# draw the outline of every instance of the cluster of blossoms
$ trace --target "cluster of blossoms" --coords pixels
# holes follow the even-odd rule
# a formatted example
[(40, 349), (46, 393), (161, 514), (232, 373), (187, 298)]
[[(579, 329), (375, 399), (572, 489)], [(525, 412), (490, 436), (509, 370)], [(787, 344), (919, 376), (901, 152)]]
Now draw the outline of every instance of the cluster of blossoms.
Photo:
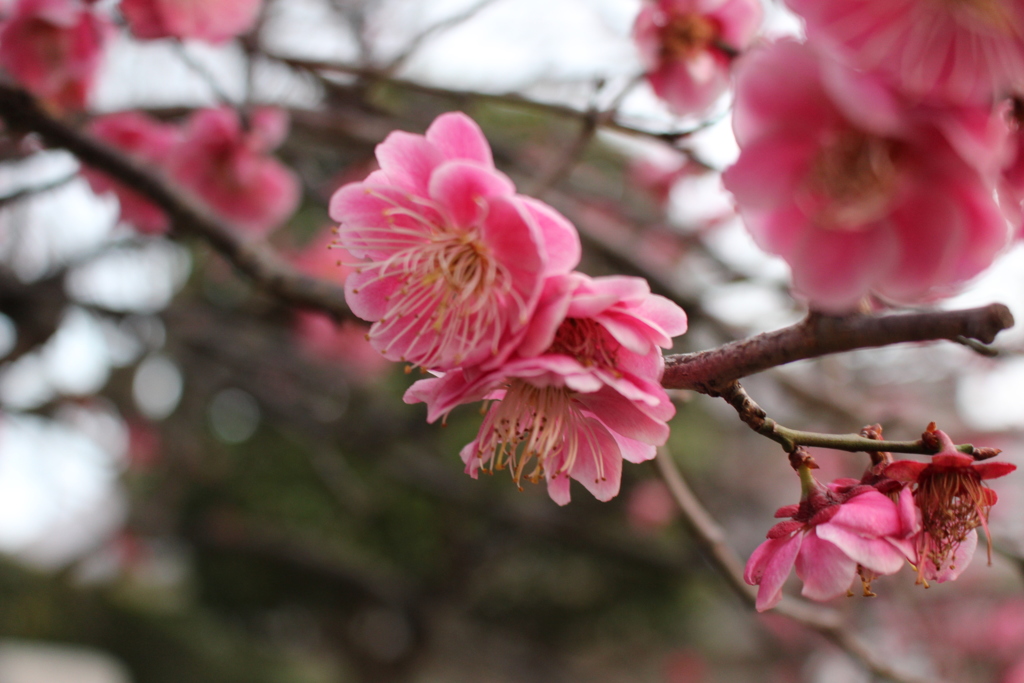
[(870, 294), (895, 302), (914, 303), (953, 293), (963, 282), (985, 270), (1024, 225), (1024, 139), (1019, 98), (1024, 92), (1024, 5), (1020, 0), (967, 0), (949, 3), (932, 0), (786, 0), (789, 7), (805, 19), (808, 41), (780, 40), (731, 59), (749, 45), (759, 17), (755, 3), (738, 0), (659, 0), (646, 5), (634, 31), (653, 87), (678, 113), (698, 113), (729, 84), (729, 67), (735, 66), (734, 130), (742, 153), (723, 178), (758, 246), (785, 259), (792, 269), (794, 289), (818, 309), (840, 314), (854, 309)]
[[(266, 233), (294, 211), (299, 201), (299, 184), (294, 173), (268, 155), (288, 132), (287, 116), (273, 108), (255, 109), (243, 123), (236, 111), (223, 107), (195, 112), (182, 130), (137, 112), (125, 112), (99, 117), (88, 124), (91, 134), (130, 155), (136, 161), (159, 169), (239, 228), (258, 234)], [(16, 0), (0, 25), (0, 67), (58, 112), (83, 109), (99, 71), (107, 38), (116, 31), (110, 17), (89, 0)], [(117, 6), (134, 37), (145, 40), (169, 38), (222, 42), (253, 29), (263, 0), (206, 0), (199, 2), (176, 0), (124, 0)], [(166, 232), (169, 222), (163, 212), (135, 192), (94, 170), (85, 169), (83, 173), (96, 192), (113, 192), (120, 201), (122, 219), (144, 233)]]
[[(744, 577), (748, 584), (759, 586), (756, 605), (759, 612), (771, 608), (781, 600), (783, 585), (793, 567), (804, 583), (803, 596), (817, 600), (828, 600), (848, 593), (859, 576), (865, 595), (872, 595), (869, 588), (874, 577), (897, 573), (906, 561), (916, 568), (918, 583), (954, 581), (969, 564), (977, 545), (977, 527), (987, 530), (988, 512), (998, 498), (982, 481), (1003, 476), (1017, 469), (1012, 463), (978, 462), (976, 458), (959, 452), (946, 434), (930, 425), (921, 440), (937, 450), (930, 463), (904, 460), (893, 462), (889, 454), (879, 454), (879, 462), (867, 471), (861, 480), (841, 479), (823, 486), (812, 475), (813, 461), (799, 451), (793, 462), (800, 476), (803, 493), (801, 503), (778, 509), (775, 516), (791, 518), (775, 525), (749, 559)], [(985, 456), (999, 453), (991, 449)]]
[(514, 480), (546, 481), (550, 496), (561, 505), (570, 500), (569, 479), (576, 479), (601, 500), (611, 499), (619, 490), (622, 459), (636, 462), (653, 458), (656, 446), (665, 442), (674, 408), (659, 382), (663, 367), (661, 350), (686, 329), (685, 312), (665, 298), (651, 294), (646, 281), (628, 277), (591, 278), (573, 270), (580, 259), (579, 236), (570, 222), (545, 203), (517, 194), (511, 181), (494, 166), (490, 148), (478, 126), (461, 112), (439, 116), (422, 136), (396, 131), (376, 148), (379, 170), (338, 190), (331, 200), (331, 216), (340, 223), (337, 244), (361, 261), (346, 281), (347, 302), (358, 316), (373, 323), (367, 338), (384, 357), (433, 371), (438, 376), (416, 382), (406, 393), (406, 402), (426, 402), (430, 422), (446, 416), (456, 405), (483, 400), (487, 406), (479, 436), (461, 452), (468, 474), (509, 468)]
[[(95, 0), (13, 0), (0, 25), (0, 67), (52, 107), (59, 110), (76, 110), (84, 107), (102, 63), (104, 47), (108, 39), (116, 30), (113, 22), (106, 12), (97, 8)], [(250, 31), (254, 26), (262, 6), (262, 0), (205, 0), (201, 2), (176, 0), (123, 0), (117, 7), (135, 37), (146, 40), (162, 38), (195, 39), (210, 42), (221, 42)]]
[[(139, 112), (120, 112), (99, 117), (90, 122), (88, 129), (94, 136), (168, 176), (238, 228), (255, 235), (264, 235), (294, 212), (300, 200), (300, 183), (292, 170), (268, 154), (285, 138), (288, 126), (287, 115), (279, 109), (267, 107), (253, 109), (244, 126), (236, 110), (220, 107), (195, 111), (182, 127), (162, 122)], [(98, 171), (87, 168), (82, 171), (96, 193), (113, 192), (119, 199), (122, 219), (144, 233), (163, 233), (170, 227), (167, 216), (149, 201)]]

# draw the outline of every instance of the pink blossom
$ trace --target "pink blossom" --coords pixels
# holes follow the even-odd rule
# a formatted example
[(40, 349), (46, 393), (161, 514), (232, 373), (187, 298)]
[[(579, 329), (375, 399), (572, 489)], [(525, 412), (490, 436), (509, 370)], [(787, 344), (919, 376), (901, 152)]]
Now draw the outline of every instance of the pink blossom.
[(729, 87), (731, 62), (735, 54), (750, 44), (761, 22), (762, 10), (759, 0), (656, 0), (645, 5), (634, 24), (633, 34), (648, 72), (647, 77), (656, 94), (677, 114), (701, 113), (710, 107)]
[(192, 38), (215, 43), (219, 43), (248, 32), (254, 27), (262, 6), (262, 0), (122, 0), (120, 8), (133, 34), (140, 39), (155, 39), (169, 37), (184, 39)]
[(783, 585), (793, 567), (804, 583), (802, 594), (811, 599), (824, 601), (847, 594), (859, 573), (868, 595), (870, 580), (876, 576), (896, 573), (907, 559), (900, 538), (905, 530), (896, 504), (886, 496), (866, 486), (857, 487), (847, 493), (839, 493), (844, 487), (824, 487), (813, 478), (805, 465), (799, 470), (806, 495), (800, 504), (783, 507), (776, 512), (776, 517), (791, 517), (791, 520), (778, 523), (768, 532), (767, 539), (751, 555), (745, 569), (744, 579), (749, 585), (759, 585), (756, 607), (759, 612), (774, 607), (781, 599)]
[[(177, 127), (160, 121), (138, 112), (121, 112), (100, 117), (90, 122), (88, 129), (92, 135), (143, 163), (156, 166), (164, 162), (181, 137)], [(133, 190), (116, 181), (99, 171), (83, 166), (82, 174), (96, 193), (111, 192), (117, 196), (120, 206), (121, 219), (133, 225), (139, 232), (151, 234), (167, 232), (169, 220), (163, 211)]]
[(287, 116), (279, 110), (271, 108), (256, 109), (249, 118), (247, 129), (243, 127), (236, 112), (228, 107), (201, 110), (191, 115), (184, 132), (183, 141), (174, 150), (167, 162), (168, 172), (181, 186), (193, 192), (215, 211), (244, 230), (260, 235), (267, 233), (291, 215), (299, 204), (300, 190), (298, 179), (289, 168), (267, 154), (283, 140), (287, 129)]
[(543, 298), (514, 356), (494, 369), (465, 368), (415, 383), (406, 394), (406, 402), (427, 402), (429, 422), (445, 415), (457, 405), (483, 399), (491, 401), (477, 438), (461, 451), (467, 472), (475, 478), (480, 470), (509, 469), (517, 485), (524, 477), (534, 482), (546, 480), (550, 497), (561, 506), (570, 501), (569, 478), (578, 480), (599, 500), (608, 500), (618, 493), (623, 459), (638, 463), (651, 458), (668, 437), (667, 421), (675, 410), (658, 381), (664, 366), (659, 347), (671, 346), (671, 337), (686, 331), (686, 317), (682, 310), (665, 298), (651, 294), (645, 280), (625, 277), (591, 278), (578, 273), (548, 279)]
[(348, 184), (337, 191), (331, 200), (330, 215), (340, 222), (339, 244), (367, 262), (346, 283), (348, 303), (357, 316), (372, 322), (371, 343), (388, 358), (442, 370), (485, 361), (497, 363), (508, 354), (530, 320), (547, 276), (569, 272), (579, 260), (580, 244), (575, 228), (552, 208), (536, 200), (517, 195), (511, 181), (494, 167), (490, 149), (479, 127), (463, 113), (447, 113), (437, 118), (423, 136), (394, 131), (375, 151), (381, 168), (361, 182)]
[(795, 290), (817, 307), (832, 312), (850, 311), (869, 292), (903, 302), (917, 302), (947, 293), (988, 266), (1008, 241), (1008, 228), (993, 198), (995, 180), (1005, 160), (1007, 127), (1001, 117), (987, 108), (939, 108), (908, 104), (876, 77), (856, 72), (822, 59), (806, 45), (786, 40), (747, 55), (738, 71), (734, 127), (742, 154), (724, 176), (725, 186), (733, 193), (746, 225), (760, 247), (785, 259), (791, 267)]
[(893, 480), (904, 482), (913, 493), (913, 500), (920, 513), (915, 540), (919, 580), (926, 584), (929, 579), (939, 583), (955, 580), (971, 561), (977, 544), (977, 527), (981, 526), (988, 536), (988, 513), (997, 500), (996, 493), (984, 485), (982, 481), (1004, 476), (1015, 470), (1015, 465), (1002, 462), (976, 462), (974, 458), (958, 452), (948, 435), (932, 426), (924, 436), (935, 440), (939, 447), (930, 463), (905, 460), (892, 463), (885, 468), (885, 475)]
[(951, 2), (926, 0), (787, 0), (787, 4), (806, 19), (808, 39), (827, 45), (858, 69), (882, 71), (914, 96), (986, 103), (1024, 85), (1024, 0), (960, 0)]
[(80, 0), (18, 0), (12, 14), (0, 28), (0, 66), (36, 95), (58, 109), (83, 109), (102, 60), (103, 44), (113, 28), (109, 21), (96, 13)]

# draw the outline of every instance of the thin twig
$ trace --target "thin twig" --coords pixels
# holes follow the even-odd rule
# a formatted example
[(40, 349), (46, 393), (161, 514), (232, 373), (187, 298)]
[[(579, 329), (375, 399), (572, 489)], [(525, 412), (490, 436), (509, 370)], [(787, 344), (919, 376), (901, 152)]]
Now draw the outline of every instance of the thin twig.
[(43, 193), (62, 188), (70, 182), (78, 177), (77, 172), (40, 185), (30, 186), (0, 197), (0, 209), (4, 208)]
[(430, 38), (438, 34), (453, 28), (471, 19), (484, 9), (493, 4), (497, 0), (481, 0), (464, 11), (428, 27), (408, 41), (402, 52), (384, 66), (381, 70), (388, 74), (393, 73), (398, 69)]
[(702, 352), (668, 356), (662, 384), (667, 388), (693, 390), (712, 395), (718, 395), (735, 380), (790, 362), (858, 349), (885, 346), (907, 342), (954, 340), (962, 337), (990, 344), (998, 333), (1013, 326), (1013, 316), (1005, 305), (997, 303), (974, 309), (888, 315), (856, 315), (837, 317), (812, 314), (798, 324)]
[[(746, 584), (743, 578), (744, 571), (743, 562), (728, 543), (725, 531), (701, 504), (687, 484), (669, 452), (663, 447), (656, 458), (656, 464), (672, 495), (682, 512), (685, 522), (722, 576), (750, 608), (756, 605), (756, 589)], [(786, 596), (774, 609), (775, 613), (785, 616), (817, 632), (841, 649), (875, 676), (897, 683), (924, 683), (922, 679), (898, 671), (883, 661), (862, 639), (845, 628), (840, 614), (834, 610)]]
[[(411, 91), (442, 97), (473, 100), (537, 110), (550, 115), (562, 118), (583, 119), (588, 115), (587, 111), (564, 105), (543, 102), (512, 93), (501, 94), (467, 90), (459, 90), (426, 85), (418, 82), (394, 77), (379, 69), (339, 63), (298, 59), (279, 55), (265, 54), (267, 58), (275, 60), (292, 67), (317, 74), (334, 72), (358, 77), (362, 79), (383, 83)], [(675, 145), (679, 141), (707, 128), (707, 123), (677, 131), (659, 132), (636, 127), (612, 119), (602, 124), (605, 128), (630, 135), (652, 138)], [(679, 148), (684, 153), (697, 165), (707, 170), (721, 171), (710, 163), (698, 157), (692, 150)]]
[(249, 239), (191, 197), (182, 193), (157, 174), (118, 152), (73, 129), (47, 114), (26, 91), (0, 83), (0, 116), (12, 129), (37, 132), (51, 147), (63, 148), (74, 154), (83, 163), (105, 173), (142, 194), (167, 212), (176, 230), (201, 237), (237, 268), (267, 290), (293, 305), (319, 310), (341, 318), (351, 316), (345, 301), (343, 288), (336, 283), (314, 279), (300, 273), (280, 257), (274, 249), (264, 242)]
[[(920, 439), (913, 441), (901, 441), (870, 439), (858, 434), (831, 434), (803, 431), (784, 427), (768, 417), (763, 409), (755, 402), (738, 382), (734, 382), (719, 393), (722, 397), (732, 405), (743, 422), (756, 432), (777, 442), (788, 452), (793, 452), (798, 446), (819, 447), (851, 452), (885, 451), (912, 454), (930, 455), (937, 452), (935, 446)], [(971, 444), (956, 445), (958, 451), (984, 460), (999, 454), (995, 448), (977, 448)]]

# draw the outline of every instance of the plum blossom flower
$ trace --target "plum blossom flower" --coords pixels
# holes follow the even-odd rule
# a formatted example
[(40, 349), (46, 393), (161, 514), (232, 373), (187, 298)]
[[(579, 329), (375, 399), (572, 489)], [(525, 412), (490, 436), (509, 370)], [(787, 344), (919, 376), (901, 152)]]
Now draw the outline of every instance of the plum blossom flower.
[(633, 33), (647, 71), (647, 78), (656, 94), (665, 100), (671, 110), (679, 115), (700, 113), (709, 108), (729, 87), (731, 62), (736, 53), (746, 48), (751, 42), (761, 22), (762, 12), (759, 0), (654, 0), (643, 7), (634, 26)]
[(578, 273), (548, 279), (543, 299), (515, 355), (494, 369), (464, 368), (415, 383), (406, 394), (406, 402), (427, 402), (429, 422), (445, 415), (457, 405), (483, 399), (489, 402), (478, 437), (461, 451), (467, 473), (475, 478), (481, 469), (488, 472), (508, 468), (517, 485), (525, 478), (535, 483), (546, 479), (549, 496), (561, 506), (570, 501), (570, 478), (580, 481), (598, 500), (606, 501), (618, 494), (623, 459), (638, 463), (651, 458), (668, 437), (667, 421), (675, 410), (658, 381), (664, 366), (659, 347), (671, 346), (671, 337), (686, 331), (686, 314), (669, 300), (651, 294), (645, 280), (626, 277), (591, 278)]
[(226, 107), (200, 110), (191, 116), (186, 125), (181, 143), (175, 147), (167, 162), (168, 173), (183, 187), (191, 191), (222, 216), (248, 231), (262, 236), (278, 225), (295, 211), (300, 198), (299, 183), (294, 173), (284, 165), (267, 154), (285, 138), (287, 130), (287, 116), (280, 110), (268, 107), (255, 110), (249, 118), (247, 129), (243, 127), (236, 111)]
[(494, 167), (489, 145), (478, 126), (461, 112), (439, 115), (423, 136), (396, 131), (375, 149), (380, 168), (363, 181), (342, 186), (331, 199), (330, 214), (340, 223), (338, 244), (365, 261), (346, 282), (348, 304), (356, 315), (373, 323), (369, 340), (385, 357), (441, 371), (485, 361), (497, 363), (507, 356), (533, 314), (546, 277), (569, 272), (580, 259), (579, 238), (572, 224), (546, 204), (516, 194), (512, 182)]
[(1007, 127), (1002, 118), (986, 107), (933, 107), (909, 104), (877, 78), (822, 59), (807, 46), (787, 39), (748, 55), (738, 71), (734, 127), (742, 155), (724, 175), (725, 185), (733, 194), (748, 230), (762, 248), (785, 259), (791, 265), (794, 289), (817, 307), (832, 312), (847, 312), (869, 293), (911, 303), (947, 293), (988, 266), (1008, 241), (1009, 229), (994, 199), (995, 182), (1006, 156)]
[[(139, 112), (119, 112), (94, 119), (88, 126), (89, 132), (99, 139), (126, 153), (141, 162), (155, 166), (162, 164), (181, 138), (180, 130), (176, 126), (162, 122)], [(142, 233), (153, 234), (166, 232), (169, 226), (169, 219), (161, 209), (132, 189), (125, 186), (99, 171), (84, 166), (82, 174), (96, 193), (112, 192), (118, 197), (121, 219), (129, 223)]]
[(848, 593), (858, 573), (863, 583), (865, 594), (869, 595), (870, 581), (877, 576), (897, 573), (907, 558), (900, 538), (905, 528), (896, 504), (889, 498), (868, 486), (824, 486), (815, 480), (806, 464), (798, 467), (804, 492), (802, 503), (779, 508), (775, 516), (792, 518), (777, 524), (768, 531), (767, 539), (753, 552), (746, 565), (744, 579), (749, 585), (759, 585), (755, 609), (762, 611), (772, 608), (781, 600), (783, 585), (793, 567), (804, 583), (802, 594), (810, 599), (825, 601)]
[(254, 27), (262, 5), (262, 0), (122, 0), (120, 8), (133, 34), (140, 39), (156, 39), (170, 37), (182, 39), (192, 38), (214, 43), (219, 43), (248, 32)]
[(1011, 132), (1011, 153), (1008, 162), (1002, 171), (998, 187), (1000, 204), (1019, 238), (1024, 230), (1024, 101), (1015, 99), (1008, 114)]
[(899, 86), (918, 97), (986, 103), (1012, 89), (1020, 90), (1024, 82), (1024, 0), (828, 0), (787, 0), (787, 4), (805, 19), (809, 39), (826, 45), (859, 69), (880, 71), (896, 81)]
[(55, 107), (70, 110), (83, 108), (101, 64), (105, 40), (113, 30), (112, 24), (80, 0), (17, 0), (11, 15), (0, 28), (0, 66), (36, 95)]
[(913, 493), (913, 500), (920, 512), (919, 531), (915, 538), (919, 582), (933, 580), (939, 583), (955, 580), (970, 562), (977, 544), (977, 527), (981, 526), (988, 537), (988, 513), (997, 500), (996, 493), (984, 485), (982, 481), (1004, 476), (1015, 470), (1015, 465), (1002, 462), (978, 462), (971, 456), (958, 452), (948, 435), (931, 425), (923, 437), (937, 442), (939, 450), (928, 463), (905, 460), (895, 462), (885, 467), (885, 475), (893, 480), (904, 482)]

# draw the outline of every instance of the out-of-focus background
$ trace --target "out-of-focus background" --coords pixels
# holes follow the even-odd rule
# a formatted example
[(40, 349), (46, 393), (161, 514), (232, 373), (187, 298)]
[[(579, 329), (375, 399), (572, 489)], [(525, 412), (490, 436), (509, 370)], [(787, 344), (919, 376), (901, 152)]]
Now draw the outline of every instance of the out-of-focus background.
[[(537, 486), (521, 492), (501, 474), (475, 481), (463, 474), (458, 452), (479, 427), (476, 408), (457, 409), (445, 427), (425, 424), (425, 409), (401, 402), (411, 377), (367, 348), (359, 325), (293, 309), (254, 288), (201, 241), (141, 235), (118, 222), (116, 198), (93, 194), (70, 154), (41, 150), (30, 138), (0, 147), (0, 673), (0, 683), (661, 682), (853, 682), (871, 679), (823, 639), (782, 618), (750, 614), (692, 543), (653, 464), (626, 467), (621, 496), (600, 504), (581, 490), (561, 509)], [(643, 70), (629, 33), (641, 2), (623, 0), (270, 0), (255, 36), (221, 46), (135, 41), (122, 31), (108, 52), (91, 113), (140, 108), (168, 121), (221, 101), (276, 104), (289, 110), (292, 129), (278, 155), (302, 177), (302, 207), (269, 241), (312, 273), (343, 281), (328, 244), (327, 200), (336, 188), (373, 170), (373, 146), (393, 129), (421, 132), (438, 113), (460, 108), (482, 124), (502, 170), (566, 214), (583, 233), (585, 273), (643, 275), (686, 308), (692, 325), (675, 350), (696, 350), (797, 321), (805, 310), (788, 295), (786, 265), (757, 251), (735, 216), (717, 175), (735, 157), (726, 96), (706, 120), (675, 119), (637, 77)], [(781, 368), (749, 380), (748, 389), (779, 422), (801, 429), (848, 432), (878, 421), (892, 438), (915, 438), (932, 419), (959, 441), (1001, 447), (1013, 462), (1021, 442), (1024, 335), (1013, 331), (1000, 337), (995, 360), (950, 343), (864, 351)], [(979, 555), (958, 582), (922, 590), (908, 570), (874, 584), (879, 597), (836, 602), (876, 650), (910, 671), (961, 681), (1009, 681), (1024, 650), (1024, 606), (1019, 555), (1024, 551), (1024, 486), (1017, 475), (995, 483), (1001, 502), (992, 512), (993, 565)], [(800, 488), (778, 446), (748, 431), (723, 402), (679, 392), (669, 449), (700, 498), (727, 530), (730, 544), (745, 557), (763, 539), (776, 507), (796, 501)], [(1017, 249), (946, 308), (1004, 301), (1024, 320), (1024, 257)], [(860, 475), (863, 455), (821, 453), (823, 476)], [(770, 3), (765, 38), (801, 31), (799, 21)], [(600, 126), (589, 136), (587, 114), (614, 104), (622, 127)]]

